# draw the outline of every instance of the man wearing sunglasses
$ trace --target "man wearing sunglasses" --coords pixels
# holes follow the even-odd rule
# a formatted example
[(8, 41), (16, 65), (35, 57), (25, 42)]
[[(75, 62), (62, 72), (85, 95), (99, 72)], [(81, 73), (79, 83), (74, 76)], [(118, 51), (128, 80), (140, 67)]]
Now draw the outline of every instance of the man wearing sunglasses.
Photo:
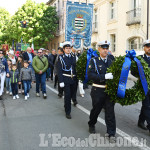
[(36, 81), (36, 96), (39, 97), (40, 97), (40, 92), (39, 87), (40, 89), (39, 85), (41, 84), (43, 96), (44, 100), (45, 99), (47, 98), (46, 91), (46, 82), (45, 84), (46, 80), (46, 71), (48, 67), (48, 60), (43, 54), (42, 50), (40, 48), (38, 51), (37, 57), (36, 55), (33, 59), (32, 65), (34, 69), (35, 73)]
[(110, 99), (108, 95), (104, 92), (106, 87), (106, 80), (112, 80), (113, 78), (113, 77), (112, 73), (106, 73), (108, 67), (111, 65), (114, 58), (113, 56), (108, 55), (108, 53), (110, 42), (106, 40), (107, 41), (102, 41), (98, 43), (98, 50), (101, 56), (92, 58), (89, 64), (88, 73), (88, 78), (93, 81), (91, 92), (92, 104), (93, 107), (90, 113), (90, 119), (88, 123), (89, 127), (89, 132), (91, 133), (95, 133), (95, 125), (97, 121), (98, 116), (100, 113), (103, 107), (105, 107), (105, 120), (107, 128), (107, 131), (105, 135), (109, 140), (110, 142), (114, 143), (115, 141), (116, 125), (114, 109), (114, 103), (110, 101)]

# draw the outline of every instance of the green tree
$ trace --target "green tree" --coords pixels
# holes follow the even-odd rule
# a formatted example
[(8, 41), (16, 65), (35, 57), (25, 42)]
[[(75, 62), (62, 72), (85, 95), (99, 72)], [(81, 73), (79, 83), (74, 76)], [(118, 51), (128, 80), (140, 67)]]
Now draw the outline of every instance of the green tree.
[(8, 24), (10, 17), (10, 16), (9, 12), (5, 10), (5, 9), (0, 7), (0, 44), (3, 44), (4, 43), (6, 39), (3, 39), (3, 37), (4, 33), (7, 28), (6, 24), (7, 25)]
[[(32, 39), (34, 39), (34, 44), (36, 49), (40, 47), (46, 47), (49, 40), (53, 38), (57, 28), (57, 22), (58, 20), (56, 11), (55, 7), (47, 6), (46, 4), (42, 3), (38, 4), (31, 0), (27, 0), (25, 4), (20, 8), (18, 10), (15, 14), (16, 15), (12, 16), (11, 21), (8, 23), (7, 30), (5, 33), (5, 35), (8, 39), (9, 43), (11, 43), (13, 39), (16, 42), (21, 42), (21, 36), (23, 40), (23, 41), (27, 43), (32, 43)], [(27, 23), (27, 28), (22, 28), (21, 26), (21, 22), (19, 21), (26, 21)]]

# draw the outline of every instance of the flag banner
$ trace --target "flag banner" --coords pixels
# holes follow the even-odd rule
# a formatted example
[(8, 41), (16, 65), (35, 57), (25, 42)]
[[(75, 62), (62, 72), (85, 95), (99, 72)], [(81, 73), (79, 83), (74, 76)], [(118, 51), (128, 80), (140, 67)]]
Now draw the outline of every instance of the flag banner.
[(9, 49), (9, 45), (7, 44), (2, 44), (2, 49), (5, 49), (7, 52)]
[(93, 4), (89, 4), (76, 2), (73, 3), (70, 1), (67, 2), (66, 11), (66, 22), (65, 35), (65, 39), (66, 41), (70, 41), (74, 46), (77, 49), (81, 48), (81, 39), (83, 39), (83, 44), (85, 47), (89, 47), (91, 44), (92, 27), (93, 11)]
[(30, 48), (30, 44), (26, 44), (22, 43), (21, 46), (21, 51), (25, 51), (29, 46)]
[(21, 43), (16, 43), (16, 51), (21, 51)]

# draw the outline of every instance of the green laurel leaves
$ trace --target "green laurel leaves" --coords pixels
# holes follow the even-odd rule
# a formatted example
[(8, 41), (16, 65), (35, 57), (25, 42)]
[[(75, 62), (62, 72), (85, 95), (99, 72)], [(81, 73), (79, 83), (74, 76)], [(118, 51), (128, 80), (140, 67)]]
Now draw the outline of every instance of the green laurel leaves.
[[(140, 79), (139, 75), (138, 68), (135, 61), (132, 60), (131, 69), (131, 70), (138, 79), (138, 81), (134, 83), (136, 84), (130, 89), (126, 89), (125, 96), (126, 97), (122, 99), (118, 97), (117, 96), (118, 85), (122, 68), (122, 64), (123, 66), (125, 56), (118, 56), (120, 57), (116, 57), (114, 62), (112, 64), (108, 69), (107, 72), (111, 72), (113, 74), (114, 78), (113, 80), (106, 80), (107, 88), (105, 91), (110, 97), (113, 102), (121, 104), (122, 106), (127, 105), (135, 104), (136, 103), (140, 101), (144, 100), (145, 96), (145, 95)], [(139, 59), (143, 67), (146, 79), (147, 81), (149, 89), (150, 87), (150, 70), (147, 63), (141, 58), (141, 56), (136, 57)]]

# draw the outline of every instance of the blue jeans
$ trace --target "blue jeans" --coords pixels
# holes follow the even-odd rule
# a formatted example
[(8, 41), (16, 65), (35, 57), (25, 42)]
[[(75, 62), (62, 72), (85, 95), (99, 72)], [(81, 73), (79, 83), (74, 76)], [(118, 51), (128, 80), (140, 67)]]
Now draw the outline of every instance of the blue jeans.
[(10, 80), (10, 78), (6, 77), (6, 90), (10, 92), (12, 92)]
[(28, 92), (29, 93), (31, 86), (31, 80), (23, 80), (22, 83), (23, 81), (24, 89), (24, 93), (26, 97)]
[(36, 93), (39, 93), (40, 89), (39, 91), (39, 86), (41, 83), (42, 91), (43, 94), (46, 93), (46, 82), (45, 84), (46, 80), (46, 72), (45, 72), (41, 74), (39, 74), (35, 73), (36, 81)]
[(12, 92), (13, 96), (14, 96), (18, 95), (18, 83), (11, 83)]

